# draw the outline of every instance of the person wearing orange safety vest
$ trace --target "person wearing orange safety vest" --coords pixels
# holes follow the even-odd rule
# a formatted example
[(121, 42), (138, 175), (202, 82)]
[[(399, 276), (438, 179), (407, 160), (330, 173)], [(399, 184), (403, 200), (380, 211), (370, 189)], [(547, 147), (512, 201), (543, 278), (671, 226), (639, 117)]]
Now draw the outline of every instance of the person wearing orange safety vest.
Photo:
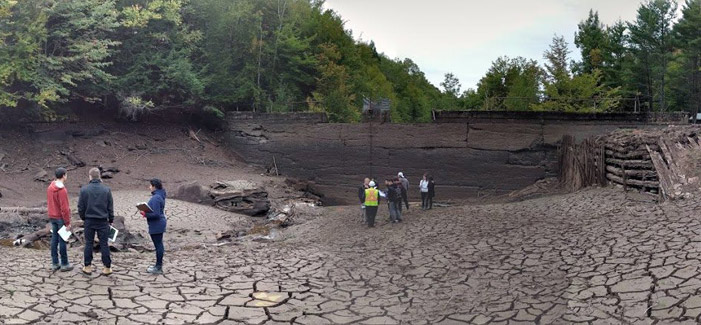
[(369, 188), (365, 189), (363, 197), (366, 213), (366, 222), (370, 228), (374, 227), (375, 219), (380, 201), (380, 193), (376, 186), (375, 182), (372, 181), (368, 184)]

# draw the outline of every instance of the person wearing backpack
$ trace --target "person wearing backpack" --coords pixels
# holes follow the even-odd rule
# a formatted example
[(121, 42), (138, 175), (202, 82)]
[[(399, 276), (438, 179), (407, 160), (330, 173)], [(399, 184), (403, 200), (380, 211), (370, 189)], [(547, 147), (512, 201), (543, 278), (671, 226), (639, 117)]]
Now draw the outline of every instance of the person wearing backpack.
[(401, 203), (401, 185), (397, 186), (394, 180), (387, 179), (385, 183), (387, 187), (387, 195), (388, 205), (390, 217), (390, 222), (397, 223), (401, 221), (401, 215), (399, 210), (399, 206)]
[[(409, 184), (409, 183), (408, 179), (404, 176), (403, 172), (399, 172), (398, 175), (400, 181), (402, 186), (402, 194), (401, 192), (402, 199), (405, 205), (407, 210), (409, 210), (408, 194)], [(401, 203), (400, 205), (400, 212), (401, 210)]]

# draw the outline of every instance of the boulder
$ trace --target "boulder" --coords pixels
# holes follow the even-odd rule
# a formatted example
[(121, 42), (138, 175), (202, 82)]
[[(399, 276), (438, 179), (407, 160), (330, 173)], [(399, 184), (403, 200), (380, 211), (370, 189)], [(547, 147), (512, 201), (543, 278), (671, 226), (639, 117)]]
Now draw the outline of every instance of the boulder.
[(213, 205), (214, 202), (209, 195), (209, 188), (201, 185), (196, 182), (191, 182), (179, 186), (173, 198), (184, 201), (208, 205)]
[(47, 172), (43, 169), (39, 169), (35, 174), (33, 179), (36, 181), (44, 182), (48, 182), (49, 181), (49, 177)]

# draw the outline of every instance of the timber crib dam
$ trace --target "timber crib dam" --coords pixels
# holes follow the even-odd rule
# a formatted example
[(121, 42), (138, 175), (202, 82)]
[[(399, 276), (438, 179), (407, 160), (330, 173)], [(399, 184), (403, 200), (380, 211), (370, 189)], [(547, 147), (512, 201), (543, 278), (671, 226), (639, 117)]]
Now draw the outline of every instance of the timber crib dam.
[(563, 139), (559, 163), (560, 167), (559, 179), (562, 186), (574, 191), (585, 186), (613, 184), (621, 186), (626, 190), (635, 190), (657, 196), (662, 200), (691, 198), (695, 192), (701, 191), (700, 172), (701, 162), (701, 126), (670, 126), (663, 129), (624, 129), (615, 131), (605, 135), (591, 138), (578, 145), (566, 136)]
[(364, 177), (386, 178), (402, 171), (410, 180), (410, 199), (419, 200), (418, 182), (426, 171), (436, 177), (436, 196), (447, 200), (485, 197), (503, 195), (526, 188), (542, 180), (558, 176), (561, 171), (558, 165), (559, 150), (564, 135), (571, 135), (572, 143), (580, 146), (589, 139), (623, 129), (661, 129), (671, 124), (688, 124), (688, 114), (630, 113), (612, 113), (588, 114), (553, 112), (528, 112), (453, 111), (435, 113), (432, 123), (403, 124), (369, 119), (362, 123), (330, 123), (323, 113), (275, 113), (229, 112), (226, 118), (225, 144), (235, 158), (250, 164), (273, 170), (274, 174), (312, 182), (323, 195), (324, 204), (353, 204), (357, 202), (357, 187)]

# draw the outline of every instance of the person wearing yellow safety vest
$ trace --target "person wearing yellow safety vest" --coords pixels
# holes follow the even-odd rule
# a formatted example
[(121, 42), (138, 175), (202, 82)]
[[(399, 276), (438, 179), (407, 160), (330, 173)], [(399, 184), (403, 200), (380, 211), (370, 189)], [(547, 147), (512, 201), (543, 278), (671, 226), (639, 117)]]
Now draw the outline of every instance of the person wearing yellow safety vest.
[(376, 217), (380, 201), (380, 193), (376, 186), (375, 182), (373, 180), (368, 184), (369, 188), (365, 189), (363, 198), (365, 207), (366, 215), (366, 221), (369, 227), (374, 227)]

